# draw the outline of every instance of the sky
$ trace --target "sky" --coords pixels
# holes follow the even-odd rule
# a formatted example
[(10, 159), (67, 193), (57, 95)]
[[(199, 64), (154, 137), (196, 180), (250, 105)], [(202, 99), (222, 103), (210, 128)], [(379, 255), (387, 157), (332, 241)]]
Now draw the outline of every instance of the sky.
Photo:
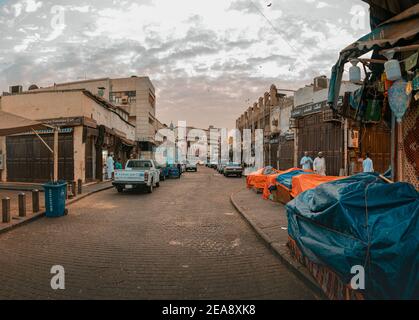
[(311, 83), (315, 76), (328, 75), (342, 49), (369, 31), (368, 6), (359, 0), (174, 0), (89, 0), (55, 1), (29, 0), (0, 0), (0, 86), (0, 90), (7, 91), (10, 85), (22, 84), (26, 90), (29, 85), (47, 86), (57, 83), (95, 78), (110, 77), (149, 76), (156, 88), (157, 100), (157, 117), (164, 123), (187, 121), (187, 125), (206, 128), (210, 125), (226, 128), (233, 128), (238, 117), (274, 84), (281, 89), (297, 89)]

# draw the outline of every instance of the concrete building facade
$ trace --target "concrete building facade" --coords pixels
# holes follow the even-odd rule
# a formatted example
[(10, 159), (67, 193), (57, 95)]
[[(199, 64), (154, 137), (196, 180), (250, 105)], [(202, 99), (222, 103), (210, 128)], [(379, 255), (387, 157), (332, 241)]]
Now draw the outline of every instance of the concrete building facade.
[[(83, 89), (69, 89), (63, 90), (55, 88), (54, 90), (30, 91), (19, 94), (2, 96), (0, 100), (0, 109), (7, 112), (33, 120), (37, 120), (43, 123), (60, 128), (59, 141), (59, 179), (70, 181), (81, 179), (83, 181), (103, 180), (103, 167), (108, 154), (113, 153), (118, 158), (126, 160), (135, 149), (136, 130), (134, 124), (129, 121), (129, 112), (112, 104), (101, 97)], [(47, 129), (34, 132), (0, 138), (0, 149), (4, 159), (3, 168), (1, 172), (1, 180), (15, 182), (42, 182), (50, 180), (52, 167), (52, 155), (37, 136), (39, 135), (52, 147), (52, 130)]]
[(156, 144), (155, 137), (156, 132), (162, 125), (156, 118), (156, 95), (154, 86), (148, 77), (141, 77), (134, 76), (127, 78), (118, 78), (114, 79), (110, 78), (95, 79), (56, 84), (50, 87), (39, 89), (39, 91), (50, 90), (77, 89), (85, 89), (126, 111), (129, 115), (129, 121), (133, 123), (136, 127), (135, 140), (138, 142), (140, 151), (142, 157), (151, 157), (151, 152)]

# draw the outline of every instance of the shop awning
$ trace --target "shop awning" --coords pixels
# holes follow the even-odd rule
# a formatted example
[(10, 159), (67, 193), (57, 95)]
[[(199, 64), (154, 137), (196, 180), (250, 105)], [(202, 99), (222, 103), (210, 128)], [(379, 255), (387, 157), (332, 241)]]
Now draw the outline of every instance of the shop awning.
[(393, 15), (397, 15), (411, 7), (417, 4), (417, 0), (361, 0), (364, 2), (368, 3), (370, 6), (372, 11), (376, 10), (377, 8), (380, 9), (384, 10), (389, 13)]
[(135, 141), (125, 138), (120, 138), (122, 143), (128, 147), (132, 147), (135, 146), (136, 142), (135, 144)]
[(390, 19), (379, 26), (370, 33), (364, 36), (341, 51), (339, 60), (332, 70), (331, 79), (329, 90), (328, 104), (336, 109), (343, 74), (344, 70), (344, 66), (350, 59), (357, 58), (367, 53), (372, 50), (381, 49), (387, 49), (393, 47), (403, 40), (411, 40), (416, 39), (419, 35), (419, 4), (417, 4)]
[(32, 129), (35, 130), (45, 129), (45, 125), (39, 122), (31, 120), (12, 114), (0, 110), (0, 136), (5, 136), (22, 133), (31, 131)]

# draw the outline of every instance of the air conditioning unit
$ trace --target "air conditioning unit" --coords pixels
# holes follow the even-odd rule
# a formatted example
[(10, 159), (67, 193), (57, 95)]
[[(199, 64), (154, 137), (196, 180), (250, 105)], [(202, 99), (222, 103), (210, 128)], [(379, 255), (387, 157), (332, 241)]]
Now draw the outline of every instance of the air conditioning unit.
[(128, 96), (124, 96), (121, 101), (122, 101), (123, 106), (124, 105), (127, 105), (129, 103)]
[(314, 80), (314, 91), (318, 91), (323, 89), (327, 89), (328, 87), (328, 78), (325, 76), (319, 76), (321, 77), (316, 77)]

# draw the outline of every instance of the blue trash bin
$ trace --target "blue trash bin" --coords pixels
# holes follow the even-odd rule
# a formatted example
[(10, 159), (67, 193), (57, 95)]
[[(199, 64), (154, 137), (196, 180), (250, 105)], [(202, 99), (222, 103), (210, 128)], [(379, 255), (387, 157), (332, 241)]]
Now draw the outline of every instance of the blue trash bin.
[(62, 181), (56, 183), (50, 182), (44, 185), (45, 199), (46, 217), (60, 217), (66, 215), (66, 211), (65, 204), (66, 206), (67, 187), (67, 183)]

